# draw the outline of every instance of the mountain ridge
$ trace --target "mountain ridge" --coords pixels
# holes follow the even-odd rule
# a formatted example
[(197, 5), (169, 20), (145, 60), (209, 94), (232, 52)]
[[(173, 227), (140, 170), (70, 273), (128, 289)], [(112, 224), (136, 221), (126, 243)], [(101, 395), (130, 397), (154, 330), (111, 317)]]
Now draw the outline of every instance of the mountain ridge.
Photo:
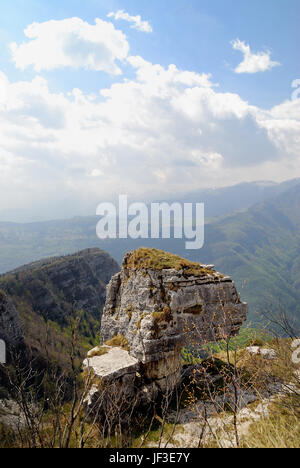
[(10, 310), (17, 314), (21, 332), (26, 346), (34, 349), (45, 358), (42, 340), (42, 336), (51, 342), (52, 352), (56, 359), (60, 359), (60, 347), (66, 345), (76, 319), (81, 318), (78, 324), (79, 336), (82, 345), (88, 348), (96, 342), (100, 324), (100, 319), (106, 296), (106, 286), (112, 275), (118, 272), (120, 267), (107, 253), (97, 249), (87, 249), (71, 256), (50, 258), (24, 266), (0, 277), (0, 289), (10, 305)]
[(206, 235), (209, 239), (202, 250), (203, 258), (215, 262), (218, 268), (225, 268), (236, 280), (239, 285), (244, 281), (248, 281), (243, 293), (246, 300), (258, 311), (271, 306), (278, 308), (287, 306), (290, 311), (294, 310), (294, 316), (300, 321), (300, 309), (298, 302), (300, 298), (299, 289), (300, 282), (296, 279), (300, 277), (300, 184), (273, 199), (255, 205), (245, 212), (227, 217), (220, 222), (207, 226)]

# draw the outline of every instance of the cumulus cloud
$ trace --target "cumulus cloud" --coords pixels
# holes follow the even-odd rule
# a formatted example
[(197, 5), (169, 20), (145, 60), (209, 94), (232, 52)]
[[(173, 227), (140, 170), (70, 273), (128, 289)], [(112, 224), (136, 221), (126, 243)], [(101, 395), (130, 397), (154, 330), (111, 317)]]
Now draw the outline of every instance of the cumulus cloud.
[(280, 65), (280, 63), (271, 60), (271, 52), (269, 51), (260, 52), (256, 53), (252, 53), (250, 46), (244, 42), (239, 39), (237, 39), (231, 42), (234, 49), (239, 51), (243, 53), (244, 57), (243, 61), (236, 67), (235, 72), (239, 74), (245, 73), (252, 74), (260, 72), (264, 72), (270, 70), (275, 67)]
[(154, 65), (139, 56), (130, 56), (127, 60), (136, 71), (137, 75), (137, 80), (145, 83), (152, 84), (153, 90), (164, 87), (167, 89), (168, 86), (179, 84), (192, 87), (197, 86), (208, 88), (219, 85), (211, 83), (211, 74), (200, 74), (195, 72), (179, 70), (173, 63), (166, 69), (160, 65)]
[[(300, 99), (293, 101), (288, 100), (274, 107), (268, 111), (259, 110), (258, 112), (257, 119), (261, 127), (265, 128), (267, 130), (269, 137), (279, 149), (282, 154), (286, 154), (292, 157), (291, 163), (295, 160), (299, 160), (300, 150)], [(291, 172), (290, 177), (294, 177)]]
[(128, 13), (123, 10), (119, 10), (116, 12), (111, 12), (107, 15), (109, 18), (113, 18), (116, 20), (123, 20), (128, 22), (131, 23), (131, 28), (133, 28), (143, 32), (149, 33), (153, 32), (153, 30), (149, 22), (142, 19), (140, 15), (134, 16), (129, 15)]
[(0, 184), (3, 195), (0, 199), (0, 211), (11, 205), (35, 203), (37, 199), (48, 201), (72, 200), (73, 211), (78, 211), (83, 200), (95, 206), (102, 200), (107, 200), (119, 193), (126, 193), (139, 199), (158, 199), (167, 195), (210, 186), (222, 186), (246, 180), (254, 180), (260, 177), (280, 180), (294, 177), (295, 172), (300, 169), (300, 101), (287, 101), (267, 111), (250, 105), (235, 93), (222, 93), (208, 75), (180, 69), (173, 65), (165, 68), (136, 56), (127, 58), (137, 75), (133, 78), (121, 81), (101, 90), (99, 96), (86, 94), (78, 88), (67, 94), (50, 92), (46, 79), (38, 77), (29, 82), (10, 83), (5, 74), (0, 73)]
[(129, 45), (125, 35), (119, 30), (117, 30), (111, 22), (107, 22), (97, 18), (94, 25), (88, 23), (79, 18), (71, 18), (57, 21), (53, 20), (41, 23), (34, 23), (27, 27), (24, 32), (29, 41), (20, 44), (12, 43), (10, 46), (13, 60), (17, 68), (24, 70), (26, 67), (33, 66), (36, 71), (46, 70), (50, 70), (58, 68), (69, 67), (75, 69), (82, 68), (99, 71), (103, 71), (112, 75), (116, 75), (121, 74), (121, 70), (115, 62), (125, 60), (129, 51)]

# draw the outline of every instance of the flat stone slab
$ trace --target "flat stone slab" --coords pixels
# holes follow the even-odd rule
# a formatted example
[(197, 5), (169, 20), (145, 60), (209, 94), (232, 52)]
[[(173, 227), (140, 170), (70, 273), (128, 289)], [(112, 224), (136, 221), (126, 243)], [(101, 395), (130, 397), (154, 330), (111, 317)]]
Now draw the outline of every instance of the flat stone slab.
[(131, 356), (127, 351), (121, 348), (115, 347), (108, 347), (108, 352), (101, 356), (88, 357), (83, 364), (85, 369), (93, 369), (95, 375), (100, 378), (119, 378), (124, 375), (134, 373), (138, 371), (139, 367), (139, 361), (135, 358)]

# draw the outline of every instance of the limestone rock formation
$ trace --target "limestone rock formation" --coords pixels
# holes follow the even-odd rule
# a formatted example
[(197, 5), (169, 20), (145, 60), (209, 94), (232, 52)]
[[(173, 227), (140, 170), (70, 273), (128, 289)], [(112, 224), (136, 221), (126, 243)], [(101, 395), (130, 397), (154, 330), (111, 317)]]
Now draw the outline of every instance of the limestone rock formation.
[[(142, 400), (146, 394), (154, 399), (159, 393), (174, 387), (181, 380), (181, 350), (184, 345), (200, 344), (225, 338), (236, 335), (246, 318), (247, 304), (241, 302), (232, 279), (215, 271), (212, 265), (203, 265), (185, 260), (175, 255), (152, 249), (140, 249), (125, 256), (121, 271), (113, 276), (107, 288), (107, 296), (101, 324), (101, 336), (104, 343), (111, 346), (125, 346), (127, 351), (122, 350), (122, 355), (127, 352), (128, 356), (135, 360), (133, 368), (126, 371), (127, 387), (129, 374), (132, 395), (140, 392)], [(102, 363), (109, 360), (110, 350), (108, 354), (89, 357), (85, 362), (85, 368), (92, 368), (97, 377), (107, 382), (116, 382), (115, 373), (104, 373)], [(118, 360), (118, 353), (114, 350), (114, 359)], [(120, 372), (119, 384), (124, 387)]]

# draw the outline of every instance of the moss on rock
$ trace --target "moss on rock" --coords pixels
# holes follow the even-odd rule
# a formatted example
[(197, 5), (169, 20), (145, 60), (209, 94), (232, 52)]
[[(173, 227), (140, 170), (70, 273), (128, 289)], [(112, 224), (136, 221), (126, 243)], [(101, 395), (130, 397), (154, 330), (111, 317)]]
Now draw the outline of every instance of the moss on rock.
[(168, 269), (183, 270), (183, 273), (188, 276), (195, 276), (216, 275), (215, 271), (207, 268), (199, 263), (190, 261), (182, 258), (180, 256), (157, 249), (141, 248), (128, 254), (123, 261), (123, 269), (129, 269), (142, 270), (146, 269), (159, 270)]

